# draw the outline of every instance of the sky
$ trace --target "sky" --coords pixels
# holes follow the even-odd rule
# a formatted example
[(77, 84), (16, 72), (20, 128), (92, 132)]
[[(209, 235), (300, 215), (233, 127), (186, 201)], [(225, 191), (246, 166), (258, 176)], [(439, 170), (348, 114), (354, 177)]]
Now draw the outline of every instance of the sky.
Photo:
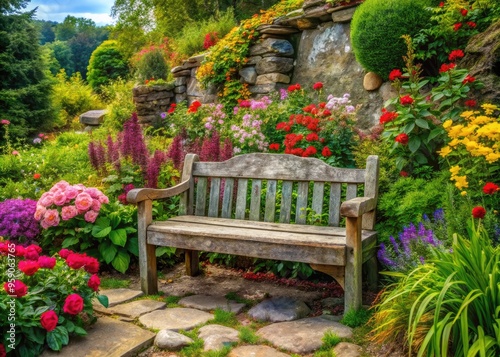
[(79, 18), (81, 17), (93, 20), (97, 26), (101, 26), (113, 24), (114, 20), (110, 16), (111, 8), (114, 4), (114, 0), (31, 0), (25, 10), (31, 10), (38, 6), (35, 18), (39, 20), (55, 21), (60, 23), (64, 21), (65, 17), (69, 15)]

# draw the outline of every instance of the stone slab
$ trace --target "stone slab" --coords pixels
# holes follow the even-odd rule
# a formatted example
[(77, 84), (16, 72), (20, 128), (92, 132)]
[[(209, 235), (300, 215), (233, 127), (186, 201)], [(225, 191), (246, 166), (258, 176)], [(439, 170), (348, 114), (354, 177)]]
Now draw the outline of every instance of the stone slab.
[(360, 357), (362, 354), (362, 349), (360, 346), (350, 343), (346, 342), (342, 342), (335, 346), (336, 347), (332, 350), (334, 351), (336, 356), (343, 357)]
[(181, 330), (190, 330), (213, 319), (215, 315), (195, 309), (187, 308), (170, 308), (163, 310), (157, 310), (147, 314), (143, 315), (139, 318), (139, 322), (148, 328), (161, 330), (165, 329), (175, 331), (177, 332)]
[(137, 355), (138, 352), (152, 345), (155, 337), (155, 334), (132, 324), (123, 322), (107, 317), (100, 317), (92, 327), (87, 330), (88, 334), (81, 337), (77, 336), (70, 339), (70, 343), (59, 352), (51, 351), (47, 350), (40, 356), (45, 357), (51, 357), (55, 356), (62, 357), (131, 357)]
[(247, 313), (254, 319), (262, 321), (270, 321), (274, 322), (289, 321), (295, 320), (306, 317), (309, 313), (311, 309), (302, 301), (287, 297), (278, 297), (265, 300), (253, 307)]
[(228, 355), (228, 357), (290, 357), (290, 355), (280, 352), (273, 348), (266, 346), (243, 346), (233, 349)]
[(320, 316), (319, 317), (307, 318), (294, 321), (276, 323), (263, 327), (257, 331), (257, 335), (269, 341), (274, 346), (278, 348), (284, 349), (293, 353), (302, 354), (312, 353), (321, 347), (322, 343), (322, 339), (327, 331), (333, 332), (341, 338), (348, 338), (352, 337), (352, 329), (339, 323), (334, 321), (330, 316)]
[(114, 314), (134, 319), (152, 311), (164, 308), (166, 305), (166, 303), (147, 299), (143, 300), (138, 300), (131, 302), (117, 305), (113, 307), (107, 309), (102, 306), (96, 310), (103, 313), (108, 314), (114, 315)]
[(217, 308), (237, 314), (245, 307), (245, 304), (229, 300), (222, 296), (200, 295), (193, 295), (182, 298), (178, 303), (182, 306), (192, 308), (204, 311), (209, 311), (217, 309)]
[(143, 291), (124, 288), (118, 288), (120, 289), (115, 289), (101, 290), (100, 295), (107, 295), (109, 301), (108, 308), (115, 306), (141, 296), (144, 295)]
[(105, 110), (90, 110), (80, 115), (79, 118), (81, 124), (89, 125), (93, 125), (95, 126), (100, 125), (103, 121), (104, 115), (105, 115), (107, 111)]
[(220, 325), (215, 324), (213, 325), (207, 325), (199, 329), (198, 337), (204, 341), (204, 351), (215, 350), (222, 350), (225, 346), (238, 343), (239, 339), (239, 334), (238, 330), (228, 327)]

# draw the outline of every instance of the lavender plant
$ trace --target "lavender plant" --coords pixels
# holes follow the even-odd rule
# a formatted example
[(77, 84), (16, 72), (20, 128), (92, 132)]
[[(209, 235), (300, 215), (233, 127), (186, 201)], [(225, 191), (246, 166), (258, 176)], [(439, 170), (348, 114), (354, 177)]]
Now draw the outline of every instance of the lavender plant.
[(7, 238), (16, 243), (22, 243), (31, 244), (40, 233), (40, 228), (38, 223), (34, 218), (34, 214), (36, 210), (37, 201), (30, 199), (8, 199), (0, 203), (0, 236)]

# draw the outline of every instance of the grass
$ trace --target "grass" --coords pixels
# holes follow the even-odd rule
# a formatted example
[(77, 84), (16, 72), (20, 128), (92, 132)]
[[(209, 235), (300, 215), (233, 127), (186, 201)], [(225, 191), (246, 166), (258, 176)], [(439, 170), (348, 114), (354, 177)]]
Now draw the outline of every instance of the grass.
[(255, 301), (248, 299), (240, 298), (242, 297), (238, 296), (236, 292), (230, 292), (225, 295), (225, 297), (226, 299), (234, 301), (238, 303), (242, 303), (246, 305), (247, 306), (251, 306), (255, 304)]
[(164, 298), (164, 299), (167, 305), (167, 308), (170, 308), (179, 307), (179, 306), (178, 302), (180, 301), (182, 297), (176, 296), (168, 296)]
[(349, 327), (353, 328), (361, 326), (366, 324), (371, 316), (372, 314), (371, 312), (365, 309), (362, 308), (358, 310), (349, 310), (346, 314), (345, 312), (344, 316), (340, 322), (341, 323)]
[(239, 330), (239, 338), (241, 342), (248, 344), (256, 344), (260, 341), (260, 337), (256, 335), (255, 331), (248, 327), (241, 327)]
[(105, 289), (110, 289), (127, 288), (129, 287), (131, 282), (129, 279), (125, 279), (111, 278), (102, 277), (101, 280), (100, 288)]
[(224, 309), (217, 308), (214, 312), (214, 318), (211, 323), (213, 323), (229, 327), (233, 327), (238, 326), (239, 322), (236, 317), (236, 316), (233, 312), (222, 310)]

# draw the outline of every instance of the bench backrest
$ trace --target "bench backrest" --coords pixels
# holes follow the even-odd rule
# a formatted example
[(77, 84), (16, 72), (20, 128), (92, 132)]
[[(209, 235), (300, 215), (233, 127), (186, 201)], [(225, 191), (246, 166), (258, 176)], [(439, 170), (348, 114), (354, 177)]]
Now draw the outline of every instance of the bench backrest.
[[(377, 198), (378, 188), (378, 156), (368, 156), (366, 169), (357, 169), (335, 168), (318, 159), (297, 157), (293, 155), (280, 154), (255, 153), (236, 156), (224, 162), (199, 162), (196, 154), (188, 154), (185, 159), (182, 180), (193, 178), (191, 187), (181, 198), (180, 214), (192, 214), (202, 216), (243, 219), (258, 221), (307, 224), (306, 212), (309, 208), (317, 214), (328, 213), (328, 225), (338, 226), (340, 221), (340, 206), (342, 201), (357, 197), (361, 191), (365, 197)], [(373, 230), (375, 219), (375, 212), (370, 212), (363, 217), (363, 229)], [(293, 202), (296, 207), (292, 213)], [(365, 186), (362, 191), (360, 186)]]

